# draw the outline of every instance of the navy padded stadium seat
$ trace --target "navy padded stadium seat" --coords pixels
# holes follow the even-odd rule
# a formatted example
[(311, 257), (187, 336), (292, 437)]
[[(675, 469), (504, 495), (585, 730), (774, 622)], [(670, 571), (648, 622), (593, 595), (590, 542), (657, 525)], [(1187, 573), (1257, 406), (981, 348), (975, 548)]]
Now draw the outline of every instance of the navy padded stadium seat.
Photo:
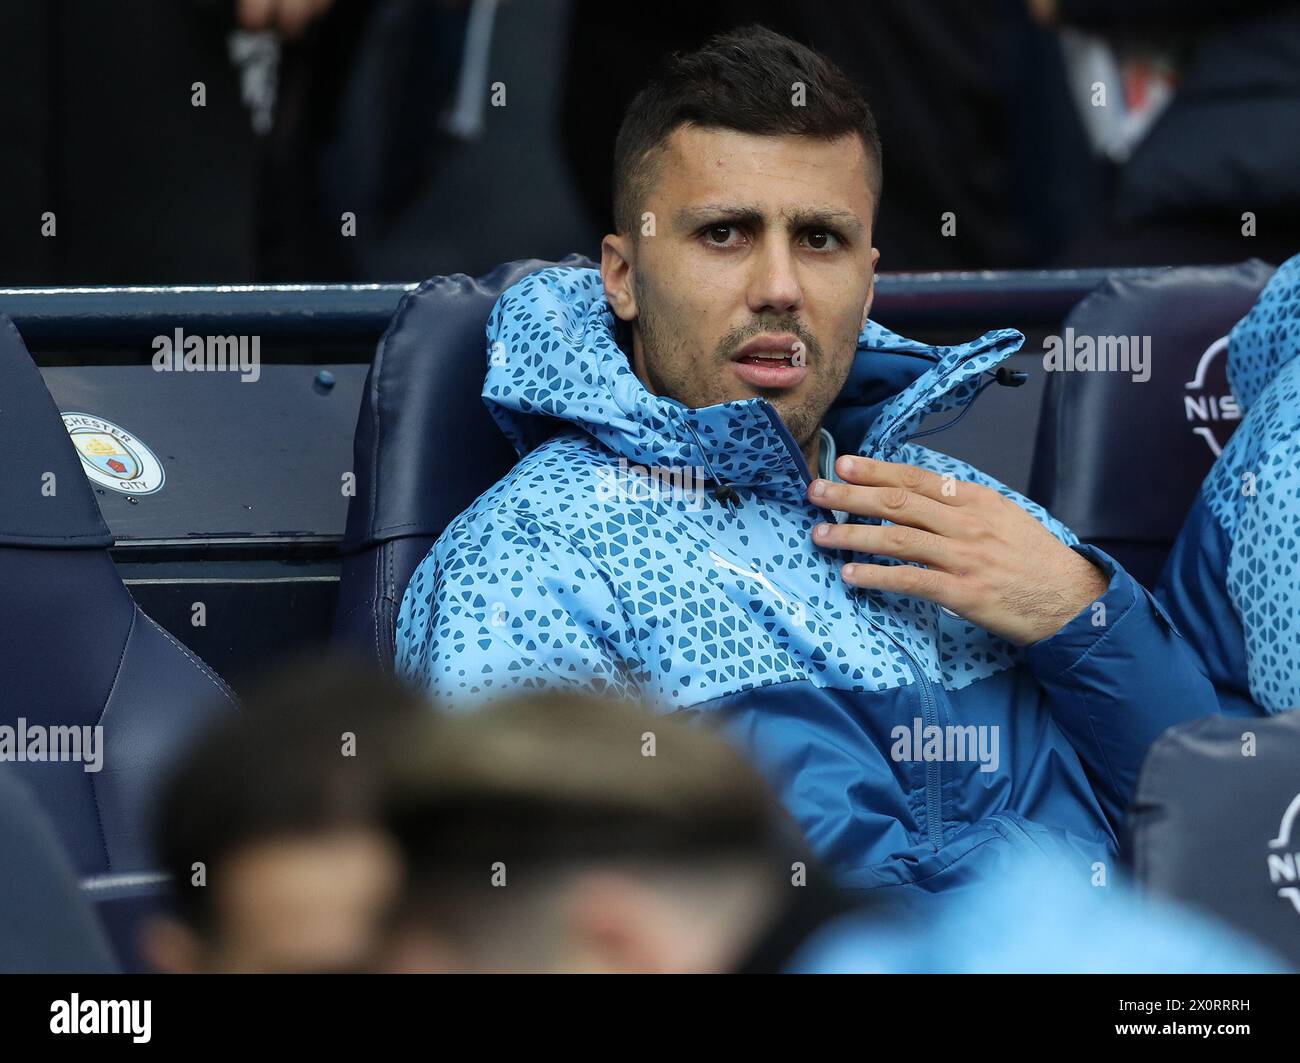
[(1150, 337), (1151, 379), (1138, 383), (1127, 372), (1048, 372), (1029, 494), (1084, 539), (1110, 553), (1148, 588), (1154, 587), (1170, 548), (1215, 457), (1239, 421), (1223, 415), (1233, 409), (1226, 373), (1226, 334), (1249, 309), (1274, 269), (1265, 263), (1255, 260), (1232, 266), (1175, 268), (1139, 278), (1110, 279), (1078, 304), (1064, 324), (1077, 337)]
[(102, 770), (88, 773), (79, 762), (28, 761), (12, 765), (50, 815), (77, 869), (85, 875), (148, 869), (153, 800), (160, 778), (181, 747), (209, 715), (235, 707), (234, 695), (206, 665), (137, 607), (107, 552), (113, 541), (60, 414), (12, 321), (0, 315), (0, 448), (7, 460), (0, 487), (0, 726), (103, 727)]
[(553, 265), (593, 267), (592, 261), (572, 254), (559, 263), (536, 260), (512, 261), (475, 280), (463, 274), (432, 278), (404, 297), (379, 344), (364, 389), (354, 444), (356, 492), (349, 505), (335, 638), (385, 669), (393, 669), (396, 614), (411, 574), (448, 524), (513, 466), (517, 455), (488, 412), (481, 395), (488, 359), (485, 329), (492, 308), (501, 292), (528, 274)]
[(147, 923), (159, 915), (175, 913), (174, 892), (170, 877), (160, 872), (97, 874), (81, 881), (81, 895), (91, 904), (106, 934), (119, 968), (124, 973), (148, 973), (154, 969), (144, 951), (144, 934)]
[(105, 934), (85, 898), (78, 890), (77, 876), (49, 819), (11, 767), (0, 763), (0, 973), (111, 973), (117, 970)]
[(1300, 969), (1300, 772), (1300, 709), (1252, 720), (1215, 715), (1173, 727), (1155, 741), (1144, 763), (1130, 817), (1130, 858), (1140, 886), (1210, 912), (1256, 939)]

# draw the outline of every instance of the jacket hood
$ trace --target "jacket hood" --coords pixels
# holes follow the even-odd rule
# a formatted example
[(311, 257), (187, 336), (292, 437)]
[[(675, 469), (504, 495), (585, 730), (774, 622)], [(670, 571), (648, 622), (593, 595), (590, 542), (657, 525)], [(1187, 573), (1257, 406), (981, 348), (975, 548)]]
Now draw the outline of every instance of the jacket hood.
[(1283, 263), (1271, 278), (1253, 307), (1230, 333), (1227, 372), (1232, 392), (1244, 412), (1256, 403), (1260, 395), (1285, 365), (1300, 354), (1300, 254)]
[[(614, 334), (615, 320), (597, 270), (558, 266), (533, 273), (502, 293), (487, 325), (489, 367), (482, 395), (495, 419), (522, 457), (552, 435), (559, 422), (575, 425), (630, 462), (648, 466), (702, 465), (717, 482), (741, 485), (759, 483), (804, 468), (802, 458), (771, 404), (763, 399), (741, 400), (693, 410), (670, 398), (651, 394), (635, 375)], [(1001, 329), (959, 346), (933, 346), (904, 338), (870, 320), (859, 338), (856, 356), (845, 386), (823, 423), (835, 439), (837, 451), (890, 458), (928, 414), (968, 403), (994, 377), (992, 371), (1023, 344), (1020, 332)]]

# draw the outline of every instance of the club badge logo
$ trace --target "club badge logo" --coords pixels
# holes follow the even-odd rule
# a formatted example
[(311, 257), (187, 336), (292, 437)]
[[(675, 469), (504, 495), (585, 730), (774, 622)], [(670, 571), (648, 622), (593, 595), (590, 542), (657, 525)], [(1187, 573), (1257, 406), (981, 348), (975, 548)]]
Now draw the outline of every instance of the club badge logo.
[(86, 474), (92, 483), (129, 495), (153, 494), (164, 485), (165, 473), (162, 464), (150, 448), (118, 425), (95, 416), (76, 412), (64, 412), (61, 417), (82, 462)]

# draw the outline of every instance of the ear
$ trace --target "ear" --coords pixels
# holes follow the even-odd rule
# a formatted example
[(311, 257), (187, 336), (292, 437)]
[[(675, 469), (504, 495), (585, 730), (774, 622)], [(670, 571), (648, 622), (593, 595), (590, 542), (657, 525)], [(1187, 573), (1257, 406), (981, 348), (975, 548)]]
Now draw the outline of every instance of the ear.
[(873, 247), (871, 251), (871, 269), (868, 287), (860, 325), (859, 332), (865, 329), (874, 300), (874, 288), (880, 254), (879, 250)]
[(638, 314), (632, 279), (632, 272), (634, 268), (635, 250), (631, 237), (609, 233), (603, 238), (601, 249), (601, 272), (606, 298), (617, 317), (626, 322), (634, 321)]
[(583, 875), (574, 882), (565, 904), (565, 928), (570, 950), (570, 964), (574, 970), (590, 973), (674, 973), (671, 925), (661, 918), (659, 899), (634, 878), (617, 872), (595, 871)]
[(199, 973), (207, 968), (203, 960), (205, 949), (197, 934), (186, 925), (172, 916), (152, 916), (142, 926), (140, 945), (141, 951), (149, 964), (155, 971), (174, 974)]

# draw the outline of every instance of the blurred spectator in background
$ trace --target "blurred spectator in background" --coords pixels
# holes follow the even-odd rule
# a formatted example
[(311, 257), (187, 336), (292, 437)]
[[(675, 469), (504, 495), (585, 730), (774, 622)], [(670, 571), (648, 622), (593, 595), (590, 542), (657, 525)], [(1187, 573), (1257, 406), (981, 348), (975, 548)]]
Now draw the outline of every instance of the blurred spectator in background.
[(0, 283), (23, 285), (252, 280), (255, 274), (255, 135), (240, 96), (239, 73), (227, 54), (227, 31), (233, 29), (234, 4), (193, 0), (9, 0), (0, 7), (0, 121), (5, 131), (5, 165), (0, 171)]
[(5, 162), (0, 174), (0, 285), (232, 283), (262, 281), (406, 280), (464, 270), (477, 274), (506, 259), (596, 251), (600, 234), (584, 220), (559, 151), (557, 104), (568, 0), (8, 0), (0, 9), (0, 117), (6, 131)]
[[(696, 47), (713, 32), (758, 22), (819, 49), (863, 87), (887, 144), (879, 241), (887, 271), (1234, 261), (1253, 255), (1279, 262), (1300, 243), (1300, 141), (1289, 135), (1300, 98), (1300, 12), (1295, 0), (976, 0), (696, 0), (650, 4), (571, 0), (9, 0), (0, 9), (0, 116), (7, 134), (0, 178), (0, 284), (216, 283), (310, 280), (402, 281), (460, 271), (478, 275), (505, 260), (595, 252), (608, 222), (613, 136), (631, 96), (665, 52)], [(1098, 80), (1108, 88), (1104, 107), (1093, 101)]]
[[(559, 132), (560, 96), (569, 60), (591, 77), (593, 99), (606, 92), (604, 82), (623, 56), (565, 56), (565, 40), (573, 0), (377, 0), (343, 101), (338, 138), (329, 148), (327, 181), (333, 218), (345, 210), (358, 213), (358, 237), (349, 242), (358, 276), (373, 281), (404, 281), (460, 271), (476, 276), (507, 260), (537, 257), (556, 260), (575, 250), (597, 256), (602, 232), (584, 213), (562, 153)], [(646, 26), (676, 17), (656, 5), (637, 9)]]
[[(5, 165), (0, 170), (0, 283), (17, 285), (235, 282), (256, 280), (275, 270), (276, 244), (303, 245), (299, 206), (315, 199), (300, 150), (289, 151), (297, 177), (285, 175), (283, 141), (306, 142), (301, 116), (277, 120), (277, 90), (300, 82), (302, 53), (315, 47), (314, 22), (334, 9), (329, 0), (8, 0), (0, 8), (0, 120), (5, 130)], [(367, 5), (341, 0), (339, 7), (354, 19)]]
[(1254, 256), (1279, 264), (1300, 246), (1300, 32), (1300, 5), (1293, 0), (1073, 0), (1028, 0), (1031, 11), (1042, 24), (1059, 27), (1066, 47), (1073, 93), (1096, 150), (1113, 166), (1113, 186), (1107, 208), (1095, 230), (1060, 256), (1063, 265), (1201, 264), (1236, 261)]
[(825, 54), (863, 89), (885, 143), (883, 197), (875, 237), (885, 271), (1008, 268), (1034, 264), (1087, 225), (1100, 190), (1099, 175), (1068, 93), (1060, 51), (1053, 35), (1032, 26), (1023, 4), (1006, 0), (863, 0), (731, 0), (657, 5), (652, 17), (639, 5), (616, 5), (597, 0), (574, 0), (564, 100), (564, 144), (586, 206), (607, 232), (612, 230), (609, 214), (613, 143), (624, 111), (659, 59), (673, 50), (693, 50), (713, 33), (757, 22)]
[(250, 31), (277, 30), (290, 40), (296, 38), (309, 26), (311, 22), (330, 8), (334, 0), (236, 0), (237, 20), (242, 27)]
[(143, 950), (159, 970), (175, 972), (299, 972), (352, 970), (369, 963), (376, 928), (398, 885), (400, 865), (388, 840), (373, 827), (376, 802), (396, 744), (412, 718), (429, 710), (393, 680), (356, 666), (319, 661), (290, 667), (249, 699), (239, 713), (225, 715), (186, 757), (163, 793), (157, 846), (162, 865), (172, 876), (176, 912), (156, 919), (146, 932)]

